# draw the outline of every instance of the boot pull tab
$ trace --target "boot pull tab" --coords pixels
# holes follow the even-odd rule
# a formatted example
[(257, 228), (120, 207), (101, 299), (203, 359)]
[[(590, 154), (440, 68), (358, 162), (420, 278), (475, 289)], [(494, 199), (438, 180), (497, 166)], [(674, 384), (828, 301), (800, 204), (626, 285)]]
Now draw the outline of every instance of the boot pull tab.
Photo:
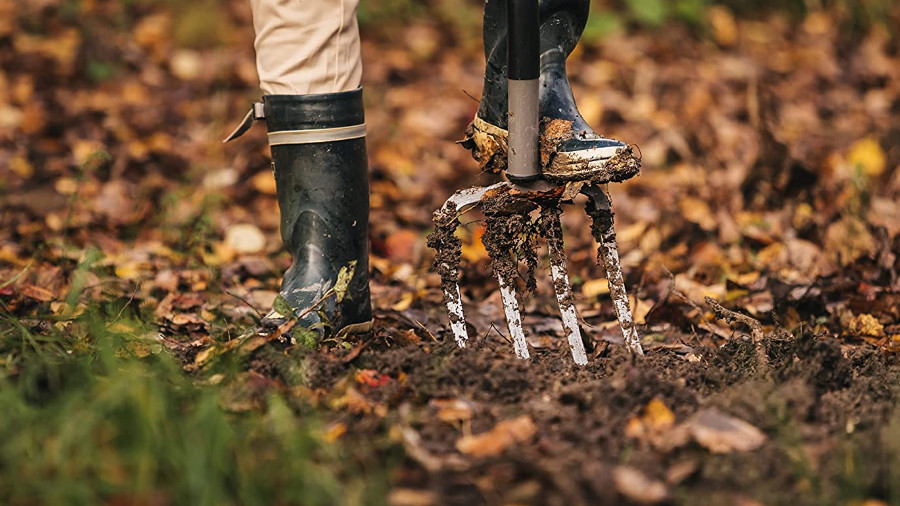
[(236, 139), (243, 135), (246, 131), (250, 129), (255, 122), (261, 120), (265, 119), (264, 103), (260, 102), (254, 102), (251, 108), (244, 117), (240, 124), (223, 140), (223, 144)]

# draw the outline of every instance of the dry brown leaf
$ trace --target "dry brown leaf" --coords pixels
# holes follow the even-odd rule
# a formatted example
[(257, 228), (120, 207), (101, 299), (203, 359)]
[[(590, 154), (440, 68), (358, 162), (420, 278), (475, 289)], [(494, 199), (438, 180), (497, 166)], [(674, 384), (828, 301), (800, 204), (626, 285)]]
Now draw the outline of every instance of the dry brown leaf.
[(456, 447), (460, 452), (473, 457), (490, 457), (500, 455), (508, 448), (518, 443), (522, 443), (531, 439), (537, 433), (537, 427), (528, 415), (523, 415), (514, 419), (501, 421), (492, 430), (476, 435), (464, 436), (457, 441)]
[(637, 469), (629, 466), (617, 466), (613, 472), (613, 479), (617, 491), (623, 496), (631, 501), (641, 504), (654, 504), (662, 502), (668, 498), (668, 492), (667, 488), (663, 482), (648, 478), (644, 473)]
[(437, 416), (439, 420), (449, 423), (454, 424), (472, 419), (473, 413), (472, 407), (470, 403), (460, 399), (434, 399), (429, 402), (429, 405), (437, 409)]
[(758, 428), (744, 421), (726, 414), (714, 408), (708, 408), (700, 411), (694, 415), (688, 423), (689, 431), (696, 442), (713, 453), (726, 453), (752, 451), (762, 446), (767, 438)]
[(29, 298), (42, 302), (49, 302), (56, 299), (55, 295), (48, 289), (26, 283), (20, 290), (21, 294)]
[(262, 252), (265, 248), (266, 244), (266, 239), (262, 232), (256, 225), (244, 223), (233, 225), (226, 230), (225, 239), (225, 244), (234, 251), (240, 254), (249, 254)]

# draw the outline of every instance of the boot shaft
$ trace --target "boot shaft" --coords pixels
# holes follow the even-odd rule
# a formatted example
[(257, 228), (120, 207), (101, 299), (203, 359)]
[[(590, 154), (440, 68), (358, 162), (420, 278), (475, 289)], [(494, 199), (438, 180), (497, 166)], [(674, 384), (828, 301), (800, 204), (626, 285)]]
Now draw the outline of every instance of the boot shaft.
[[(565, 72), (565, 60), (575, 48), (587, 22), (591, 0), (539, 0), (540, 17), (541, 91), (541, 116), (573, 121), (575, 130), (580, 128), (589, 129), (577, 110)], [(505, 130), (507, 126), (508, 96), (507, 75), (507, 37), (508, 33), (506, 0), (487, 0), (485, 4), (483, 34), (486, 63), (484, 89), (478, 113), (478, 117), (490, 124)]]
[(371, 310), (368, 286), (368, 235), (369, 193), (364, 116), (361, 89), (350, 92), (314, 95), (271, 95), (263, 97), (265, 116), (272, 155), (281, 220), (281, 233), (284, 245), (291, 255), (293, 262), (282, 283), (282, 295), (298, 311), (304, 310), (335, 285), (340, 270), (355, 263), (355, 270), (348, 291), (349, 300), (338, 303), (333, 296), (321, 307), (339, 321), (333, 323), (338, 327), (371, 319)]

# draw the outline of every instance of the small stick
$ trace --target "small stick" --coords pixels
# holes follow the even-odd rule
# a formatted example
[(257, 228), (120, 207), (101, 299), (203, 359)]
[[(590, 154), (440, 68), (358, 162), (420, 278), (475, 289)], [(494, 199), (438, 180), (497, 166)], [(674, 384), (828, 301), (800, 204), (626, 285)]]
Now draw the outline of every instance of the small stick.
[(730, 324), (735, 321), (748, 326), (751, 331), (751, 339), (755, 346), (758, 362), (764, 372), (768, 369), (768, 356), (763, 342), (764, 334), (761, 323), (757, 320), (751, 317), (723, 307), (717, 300), (709, 296), (705, 296), (705, 302), (713, 311), (716, 318), (721, 319)]

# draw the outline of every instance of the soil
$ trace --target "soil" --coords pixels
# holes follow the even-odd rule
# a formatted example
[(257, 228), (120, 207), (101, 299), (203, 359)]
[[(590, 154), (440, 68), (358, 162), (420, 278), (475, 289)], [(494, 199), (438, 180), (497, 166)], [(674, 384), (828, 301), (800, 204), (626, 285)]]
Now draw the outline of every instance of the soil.
[(436, 252), (433, 264), (434, 269), (441, 277), (441, 289), (446, 300), (447, 294), (455, 293), (455, 288), (457, 281), (461, 256), (461, 240), (454, 234), (459, 224), (458, 216), (445, 209), (438, 209), (433, 216), (434, 229), (427, 237), (427, 246)]
[(525, 264), (525, 272), (521, 276), (524, 281), (524, 294), (533, 293), (536, 288), (536, 282), (534, 274), (538, 262), (536, 246), (536, 239), (539, 234), (537, 218), (530, 213), (538, 208), (531, 200), (516, 197), (512, 191), (502, 191), (494, 194), (486, 195), (482, 202), (486, 225), (482, 241), (491, 259), (494, 274), (508, 280), (517, 280), (520, 276), (518, 261)]
[[(379, 439), (396, 423), (418, 436), (405, 441), (407, 456), (394, 486), (429, 491), (437, 504), (630, 504), (642, 498), (622, 495), (615, 478), (624, 466), (638, 470), (651, 484), (665, 488), (664, 504), (739, 504), (752, 499), (765, 504), (836, 504), (854, 458), (871, 459), (864, 481), (876, 489), (887, 486), (884, 464), (865, 452), (880, 448), (888, 433), (881, 430), (895, 416), (898, 370), (897, 358), (866, 347), (845, 351), (837, 341), (806, 336), (796, 339), (765, 339), (769, 374), (759, 367), (753, 343), (737, 338), (719, 348), (695, 350), (690, 355), (659, 347), (636, 359), (620, 346), (599, 347), (587, 367), (578, 367), (565, 355), (566, 347), (538, 351), (530, 361), (517, 360), (507, 344), (480, 342), (470, 349), (458, 349), (448, 334), (442, 340), (389, 348), (370, 346), (352, 365), (336, 367), (331, 360), (321, 359), (312, 386), (332, 391), (356, 368), (376, 370), (396, 381), (363, 392), (371, 401), (387, 407), (385, 423), (372, 423), (371, 416), (345, 415), (349, 430)], [(756, 451), (715, 454), (696, 443), (668, 443), (665, 430), (652, 441), (628, 436), (628, 427), (654, 400), (665, 404), (679, 423), (702, 409), (714, 408), (754, 425), (767, 435), (765, 443)], [(538, 429), (533, 439), (508, 447), (499, 457), (461, 457), (455, 443), (465, 434), (487, 432), (499, 422), (523, 415), (529, 417)], [(471, 421), (462, 423), (445, 422), (436, 413), (442, 400), (458, 399), (471, 409)]]

